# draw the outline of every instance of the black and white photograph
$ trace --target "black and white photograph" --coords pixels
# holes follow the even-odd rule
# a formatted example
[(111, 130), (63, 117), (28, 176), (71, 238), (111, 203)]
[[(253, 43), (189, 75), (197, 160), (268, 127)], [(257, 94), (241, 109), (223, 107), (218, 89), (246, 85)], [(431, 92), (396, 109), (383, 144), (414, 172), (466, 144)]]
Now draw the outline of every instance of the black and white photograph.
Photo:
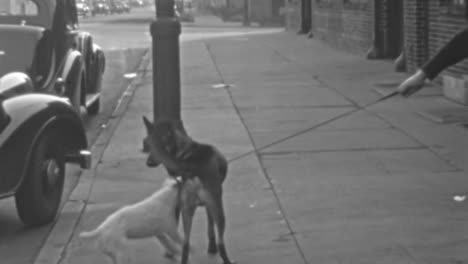
[(0, 264), (417, 264), (468, 264), (468, 0), (0, 0)]

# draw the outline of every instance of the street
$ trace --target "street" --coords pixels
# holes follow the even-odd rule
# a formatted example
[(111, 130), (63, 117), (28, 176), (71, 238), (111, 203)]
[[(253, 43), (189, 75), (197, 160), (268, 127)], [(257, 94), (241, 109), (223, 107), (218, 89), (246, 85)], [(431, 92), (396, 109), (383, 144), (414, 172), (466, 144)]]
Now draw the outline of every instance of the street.
[[(128, 23), (129, 27), (123, 27), (116, 33), (113, 27), (109, 24), (113, 19), (117, 19), (117, 16), (98, 16), (91, 22), (86, 21), (81, 25), (81, 29), (90, 32), (105, 52), (107, 63), (103, 86), (101, 106), (101, 110), (98, 115), (91, 117), (85, 117), (85, 123), (89, 142), (93, 143), (102, 128), (110, 117), (120, 97), (131, 81), (124, 78), (123, 74), (135, 72), (148, 48), (149, 42), (143, 33), (148, 27), (142, 28), (139, 37), (131, 33), (137, 28), (142, 27), (142, 24), (134, 24)], [(0, 256), (2, 256), (2, 263), (31, 263), (33, 260), (44, 239), (50, 230), (51, 226), (47, 226), (37, 229), (28, 230), (24, 228), (17, 215), (13, 197), (5, 200), (0, 200)], [(76, 168), (70, 166), (67, 169), (67, 180), (63, 200), (67, 199), (69, 193), (76, 184), (80, 171)], [(152, 12), (134, 12), (129, 16), (142, 17), (150, 17)], [(132, 40), (128, 42), (121, 41), (126, 39)]]
[[(151, 44), (151, 39), (149, 31), (149, 26), (155, 15), (153, 8), (135, 8), (131, 13), (107, 16), (101, 15), (91, 18), (80, 19), (80, 29), (91, 33), (95, 42), (104, 49), (106, 57), (106, 65), (101, 102), (101, 110), (98, 115), (84, 118), (89, 143), (92, 144), (106, 125), (124, 92), (132, 83), (132, 79), (124, 78), (125, 74), (133, 75), (142, 61)], [(5, 200), (0, 200), (0, 255), (2, 259), (2, 263), (27, 264), (31, 263), (51, 229), (51, 225), (36, 229), (28, 230), (24, 228), (17, 215), (13, 197)], [(192, 41), (207, 38), (212, 38), (241, 35), (260, 31), (255, 29), (241, 29), (234, 23), (231, 29), (225, 25), (220, 27), (220, 21), (211, 17), (206, 17), (194, 24), (183, 24), (183, 33), (180, 38), (182, 42)], [(70, 165), (67, 169), (67, 178), (64, 195), (61, 200), (65, 201), (75, 186), (80, 175), (80, 170)]]
[[(223, 184), (223, 202), (226, 213), (226, 246), (231, 258), (238, 263), (321, 264), (351, 263), (355, 264), (396, 263), (426, 264), (431, 263), (468, 263), (468, 205), (467, 201), (468, 139), (467, 126), (438, 123), (420, 113), (456, 110), (466, 113), (466, 108), (443, 97), (440, 86), (433, 85), (410, 98), (395, 97), (379, 101), (386, 93), (393, 90), (409, 74), (396, 71), (389, 60), (369, 60), (360, 54), (348, 53), (327, 45), (319, 38), (310, 39), (284, 29), (252, 26), (244, 27), (241, 23), (225, 22), (214, 16), (196, 16), (195, 23), (183, 23), (180, 39), (181, 81), (181, 115), (188, 134), (196, 141), (215, 145), (229, 162), (228, 176)], [(79, 237), (80, 232), (92, 230), (117, 208), (140, 201), (155, 191), (167, 175), (163, 168), (149, 168), (145, 165), (146, 155), (140, 150), (145, 132), (140, 117), (153, 115), (153, 75), (149, 27), (154, 15), (153, 8), (133, 9), (130, 14), (99, 16), (82, 20), (80, 26), (91, 33), (95, 42), (103, 47), (107, 60), (100, 115), (85, 118), (88, 138), (93, 150), (95, 168), (81, 172), (72, 166), (68, 171), (62, 210), (55, 224), (38, 229), (25, 230), (19, 220), (12, 199), (0, 201), (0, 254), (3, 264), (62, 264), (105, 263), (106, 257), (95, 244)], [(190, 263), (221, 263), (219, 257), (206, 255), (206, 215), (200, 207), (194, 219), (191, 237)], [(174, 261), (165, 258), (153, 237), (129, 242), (124, 249), (133, 263), (179, 263), (179, 257)]]

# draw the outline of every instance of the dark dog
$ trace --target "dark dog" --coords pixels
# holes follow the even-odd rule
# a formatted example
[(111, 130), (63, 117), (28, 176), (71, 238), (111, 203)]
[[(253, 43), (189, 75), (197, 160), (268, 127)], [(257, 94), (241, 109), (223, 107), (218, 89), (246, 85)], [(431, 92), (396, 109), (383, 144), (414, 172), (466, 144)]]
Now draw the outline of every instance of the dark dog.
[[(149, 148), (149, 154), (147, 162), (148, 166), (157, 166), (161, 163), (165, 166), (171, 176), (182, 176), (182, 179), (199, 179), (199, 181), (191, 181), (190, 186), (183, 186), (181, 198), (181, 208), (184, 233), (185, 234), (182, 255), (181, 263), (186, 264), (188, 260), (189, 244), (193, 217), (197, 206), (202, 205), (206, 206), (206, 211), (208, 223), (208, 254), (215, 254), (219, 251), (220, 256), (225, 264), (233, 264), (228, 257), (224, 241), (225, 223), (225, 217), (222, 196), (222, 184), (227, 176), (228, 163), (224, 156), (214, 147), (210, 145), (198, 143), (192, 140), (186, 133), (181, 124), (174, 121), (161, 121), (153, 125), (147, 118), (142, 117), (147, 131), (147, 136), (145, 140)], [(218, 235), (218, 244), (216, 244), (216, 240), (214, 228), (216, 224)]]

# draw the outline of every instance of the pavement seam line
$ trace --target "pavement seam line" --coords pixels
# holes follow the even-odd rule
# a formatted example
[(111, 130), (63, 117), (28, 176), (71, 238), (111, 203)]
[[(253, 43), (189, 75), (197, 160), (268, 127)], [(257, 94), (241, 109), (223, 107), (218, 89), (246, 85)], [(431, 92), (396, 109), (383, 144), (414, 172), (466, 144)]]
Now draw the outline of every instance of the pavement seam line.
[(408, 132), (396, 126), (384, 117), (382, 116), (378, 113), (373, 113), (375, 116), (392, 127), (396, 130), (410, 138), (422, 146), (423, 146), (430, 152), (438, 158), (440, 159), (452, 167), (455, 171), (459, 172), (463, 172), (464, 170), (458, 167), (455, 163), (441, 155), (441, 154), (437, 152), (435, 147), (426, 144), (418, 139), (414, 136)]
[[(349, 110), (332, 118), (321, 122), (313, 126), (298, 131), (287, 136), (274, 141), (263, 146), (259, 147), (255, 149), (239, 155), (230, 159), (229, 162), (232, 162), (254, 153), (257, 151), (261, 151), (268, 148), (293, 138), (311, 131), (341, 119), (352, 115), (357, 112), (362, 111), (374, 115), (379, 118), (380, 117), (376, 114), (368, 111), (368, 108), (386, 100), (382, 100), (383, 97), (377, 99), (361, 106), (334, 88), (329, 86), (325, 83), (323, 83), (326, 87), (334, 91), (339, 95), (343, 97), (353, 105), (354, 109)], [(300, 65), (300, 64), (283, 55), (277, 50), (266, 44), (260, 43), (270, 48), (274, 53), (283, 58), (289, 61), (299, 65), (299, 68), (305, 73), (311, 74), (307, 71)], [(414, 141), (422, 146), (424, 146), (430, 150), (430, 147), (424, 144), (417, 140)], [(385, 122), (391, 126), (389, 127), (394, 127), (390, 122)], [(218, 74), (221, 71), (217, 68)], [(410, 136), (410, 138), (414, 140), (414, 137)], [(224, 81), (222, 75), (221, 77), (222, 81)], [(400, 128), (397, 130), (401, 132)], [(439, 157), (441, 155), (436, 155)], [(459, 169), (455, 167), (457, 170)], [(258, 41), (255, 42), (259, 43)]]
[(375, 147), (365, 148), (359, 148), (337, 149), (327, 149), (307, 150), (303, 150), (281, 151), (274, 151), (264, 152), (260, 154), (263, 156), (286, 155), (293, 153), (322, 153), (345, 152), (366, 152), (389, 151), (393, 151), (416, 150), (424, 150), (428, 148), (424, 146), (415, 146), (413, 147), (380, 147), (373, 148)]
[[(432, 147), (428, 145), (417, 139), (417, 138), (398, 127), (395, 126), (382, 116), (377, 113), (372, 112), (368, 111), (369, 107), (381, 101), (382, 98), (376, 100), (368, 104), (361, 106), (356, 102), (343, 93), (337, 89), (331, 86), (324, 81), (320, 79), (318, 75), (313, 75), (313, 79), (317, 81), (326, 87), (334, 91), (338, 94), (342, 96), (348, 101), (356, 107), (357, 107), (356, 111), (351, 111), (350, 115), (357, 111), (361, 110), (378, 118), (397, 130), (410, 138), (425, 148), (437, 157), (448, 164), (448, 165), (452, 166), (455, 171), (464, 171), (451, 161), (440, 154)], [(280, 57), (284, 59), (297, 65), (304, 73), (311, 74), (303, 65), (290, 58), (271, 46), (266, 43), (261, 43), (268, 47), (276, 54)], [(258, 43), (260, 41), (255, 41)]]
[[(277, 192), (274, 185), (273, 186), (272, 180), (267, 173), (266, 169), (262, 162), (260, 154), (257, 150), (251, 134), (241, 114), (239, 109), (235, 103), (232, 94), (229, 89), (229, 87), (227, 87), (224, 89), (229, 97), (231, 103), (247, 134), (250, 142), (254, 149), (254, 150), (249, 153), (254, 154), (258, 162), (264, 177), (267, 181), (274, 196), (279, 210), (287, 226), (288, 233), (292, 238), (297, 249), (304, 264), (309, 264), (306, 257), (304, 252), (296, 236), (296, 232), (293, 230), (292, 225), (289, 220), (283, 207), (281, 201)], [(224, 77), (215, 59), (208, 42), (204, 41), (203, 42), (220, 79), (224, 84), (225, 82)]]
[[(66, 256), (68, 247), (72, 240), (75, 232), (79, 224), (81, 219), (86, 211), (88, 203), (89, 198), (91, 194), (95, 181), (96, 172), (98, 167), (99, 167), (100, 161), (105, 151), (109, 145), (113, 136), (119, 125), (123, 117), (126, 110), (129, 106), (135, 94), (136, 89), (141, 85), (140, 79), (143, 79), (146, 75), (146, 71), (143, 72), (138, 79), (134, 79), (128, 86), (122, 94), (118, 101), (118, 103), (110, 116), (109, 120), (115, 119), (114, 126), (109, 134), (108, 138), (104, 144), (102, 144), (102, 149), (95, 167), (93, 169), (91, 181), (85, 199), (81, 200), (83, 207), (82, 207), (69, 238), (63, 249), (62, 253), (58, 262), (57, 264), (63, 263), (62, 262)], [(148, 48), (140, 61), (140, 65), (146, 62), (149, 52)], [(143, 66), (146, 68), (148, 65)]]
[[(117, 116), (114, 114), (121, 112), (121, 108), (128, 109), (137, 88), (141, 86), (141, 82), (138, 82), (136, 78), (135, 80), (131, 82), (119, 98), (119, 102), (114, 109), (109, 118), (110, 122), (114, 119), (110, 132), (106, 133), (102, 130), (99, 133), (91, 148), (96, 149), (99, 154), (96, 162), (92, 169), (86, 171), (79, 176), (80, 178), (64, 204), (58, 216), (46, 238), (45, 238), (42, 246), (34, 258), (34, 264), (52, 264), (51, 261), (55, 264), (60, 264), (66, 256), (67, 250), (79, 223), (87, 207), (89, 197), (94, 184), (97, 168), (99, 167), (100, 161), (116, 130), (124, 114)], [(74, 204), (78, 203), (82, 203), (79, 210), (78, 216), (73, 219), (74, 222), (70, 232), (64, 244), (60, 246), (54, 245), (49, 240), (55, 229), (60, 219), (61, 214), (69, 202)], [(79, 199), (71, 199), (71, 197), (79, 185), (83, 180), (87, 180), (91, 181), (86, 191), (85, 198)], [(151, 54), (150, 49), (146, 49), (139, 64), (138, 69), (145, 68), (141, 73), (138, 79), (142, 79), (146, 76), (149, 59)], [(47, 246), (55, 248), (60, 248), (58, 256), (42, 256), (43, 251), (46, 250)], [(100, 137), (107, 137), (104, 144), (99, 139)], [(95, 143), (101, 142), (99, 145)], [(86, 175), (90, 175), (87, 177), (83, 177)]]
[[(256, 150), (252, 150), (242, 154), (230, 159), (229, 162), (235, 161), (256, 152), (257, 151), (261, 151), (278, 144), (306, 133), (331, 123), (345, 117), (350, 116), (355, 113), (363, 109), (361, 108), (356, 108), (338, 115), (330, 119), (321, 122), (313, 126), (300, 130), (285, 137), (279, 139), (260, 147), (256, 148)], [(373, 102), (369, 105), (363, 107), (365, 108), (377, 102)]]
[[(354, 106), (359, 108), (359, 104), (353, 100), (348, 96), (336, 88), (331, 86), (324, 81), (320, 79), (317, 75), (312, 75), (312, 79), (317, 81), (325, 87), (333, 91), (344, 98), (347, 101)], [(289, 62), (296, 64), (299, 69), (304, 73), (308, 74), (308, 75), (312, 74), (307, 70), (305, 69), (303, 65), (297, 62), (283, 54), (276, 49), (272, 47), (272, 46), (265, 43), (261, 43), (261, 45), (264, 45), (271, 49), (276, 55), (280, 57)], [(259, 43), (259, 40), (255, 42)]]

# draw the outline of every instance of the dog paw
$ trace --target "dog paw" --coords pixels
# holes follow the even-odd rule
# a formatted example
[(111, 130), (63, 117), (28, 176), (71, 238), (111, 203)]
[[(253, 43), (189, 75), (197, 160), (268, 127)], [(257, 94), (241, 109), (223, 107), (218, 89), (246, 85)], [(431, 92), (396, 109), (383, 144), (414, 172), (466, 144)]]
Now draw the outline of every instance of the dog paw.
[(167, 251), (167, 252), (164, 253), (164, 257), (168, 259), (175, 259), (175, 253)]
[(213, 255), (214, 255), (218, 253), (218, 249), (216, 245), (217, 244), (212, 244), (208, 246), (208, 251), (207, 249), (208, 254)]

